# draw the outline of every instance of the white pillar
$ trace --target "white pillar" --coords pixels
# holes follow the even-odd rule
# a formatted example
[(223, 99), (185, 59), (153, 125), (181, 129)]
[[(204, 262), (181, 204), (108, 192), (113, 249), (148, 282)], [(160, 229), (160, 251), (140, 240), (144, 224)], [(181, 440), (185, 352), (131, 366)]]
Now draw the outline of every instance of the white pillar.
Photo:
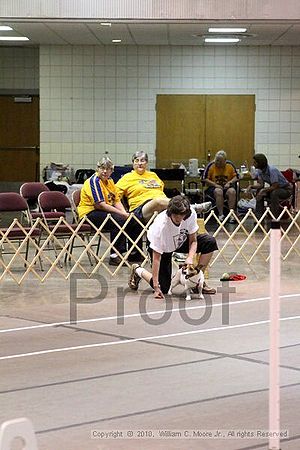
[(269, 450), (280, 450), (280, 440), (279, 436), (280, 428), (280, 396), (279, 373), (280, 320), (280, 284), (281, 244), (280, 240), (281, 236), (280, 223), (279, 221), (272, 221), (271, 227), (270, 260), (270, 335), (269, 368), (269, 431), (275, 434), (270, 436), (269, 441)]
[(23, 441), (22, 447), (26, 450), (38, 450), (36, 438), (34, 430), (32, 423), (29, 419), (25, 418), (19, 418), (4, 422), (1, 426), (0, 431), (0, 450), (11, 450), (14, 439), (18, 438)]

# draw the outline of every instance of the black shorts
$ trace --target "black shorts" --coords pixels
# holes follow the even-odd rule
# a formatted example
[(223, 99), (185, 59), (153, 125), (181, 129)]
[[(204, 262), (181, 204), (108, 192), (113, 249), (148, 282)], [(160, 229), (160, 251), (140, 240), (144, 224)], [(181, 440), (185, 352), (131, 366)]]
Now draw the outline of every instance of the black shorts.
[[(197, 248), (196, 253), (207, 254), (219, 249), (218, 248), (216, 241), (214, 237), (206, 233), (201, 234), (197, 235)], [(188, 253), (189, 249), (189, 248), (188, 238), (182, 245), (180, 248), (176, 249), (176, 252), (183, 253)]]
[(130, 213), (133, 213), (139, 220), (143, 221), (142, 209), (144, 205), (151, 201), (153, 199), (149, 199), (142, 204), (136, 208), (130, 211)]
[[(172, 258), (173, 252), (168, 253), (163, 253), (161, 256), (159, 272), (159, 282), (161, 290), (164, 294), (168, 293), (171, 284), (172, 274)], [(216, 250), (218, 250), (218, 246), (214, 237), (206, 233), (197, 235), (197, 248), (196, 253), (206, 254), (211, 253)], [(187, 239), (180, 248), (176, 249), (176, 252), (184, 253), (188, 253), (189, 249), (189, 244)], [(152, 263), (152, 257), (153, 251), (148, 245), (148, 249)], [(150, 283), (151, 287), (153, 287), (153, 283), (151, 278)]]

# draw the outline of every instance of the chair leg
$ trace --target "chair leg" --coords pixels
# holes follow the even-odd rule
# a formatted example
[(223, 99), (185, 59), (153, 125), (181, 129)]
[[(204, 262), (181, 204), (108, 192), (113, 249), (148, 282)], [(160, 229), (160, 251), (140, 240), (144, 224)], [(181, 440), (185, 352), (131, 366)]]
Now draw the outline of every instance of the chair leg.
[[(52, 244), (55, 256), (57, 259), (58, 253), (54, 239), (53, 240)], [(59, 267), (62, 268), (63, 268), (63, 263), (62, 265), (61, 261), (57, 262), (59, 263)]]
[(96, 250), (96, 255), (98, 256), (99, 255), (101, 240), (101, 236), (99, 236)]
[[(93, 266), (94, 265), (92, 259), (90, 252), (88, 250), (87, 255), (91, 266)], [(89, 235), (84, 234), (83, 236), (83, 240), (88, 242), (87, 243), (88, 245), (90, 241), (89, 236)]]
[[(65, 257), (65, 263), (68, 255), (68, 261), (72, 260), (71, 259), (71, 256), (73, 252), (74, 247), (75, 247), (74, 243), (75, 243), (76, 236), (75, 235), (70, 244), (70, 245), (69, 249), (67, 249)], [(86, 239), (88, 244), (89, 242), (89, 237), (85, 234), (79, 235), (83, 241), (86, 241)], [(91, 265), (92, 267), (93, 265), (93, 264), (90, 253), (88, 251), (87, 254), (89, 261)]]
[[(101, 240), (101, 236), (99, 235), (97, 244), (96, 249), (96, 254), (98, 258), (99, 255)], [(94, 257), (94, 258), (97, 264), (97, 262), (98, 262), (96, 257)]]
[[(42, 258), (40, 254), (39, 256), (39, 260), (40, 268), (41, 271), (44, 271), (43, 266)], [(37, 245), (39, 246), (40, 241), (36, 242), (38, 241), (34, 240)], [(38, 249), (36, 249), (36, 251), (35, 256), (38, 252)]]
[(75, 236), (74, 236), (71, 241), (69, 247), (66, 248), (66, 251), (64, 260), (65, 264), (67, 261), (70, 262), (72, 253), (73, 251), (75, 239)]
[(29, 248), (29, 240), (27, 240), (25, 254), (25, 260), (26, 260), (24, 264), (25, 269), (26, 268), (28, 264), (28, 260)]
[[(42, 234), (41, 232), (37, 240), (35, 238), (34, 240), (36, 243), (39, 249), (36, 249), (35, 256), (36, 256), (40, 248), (42, 238)], [(42, 257), (43, 256), (39, 255), (39, 259), (40, 269), (42, 271), (44, 271), (43, 266)]]

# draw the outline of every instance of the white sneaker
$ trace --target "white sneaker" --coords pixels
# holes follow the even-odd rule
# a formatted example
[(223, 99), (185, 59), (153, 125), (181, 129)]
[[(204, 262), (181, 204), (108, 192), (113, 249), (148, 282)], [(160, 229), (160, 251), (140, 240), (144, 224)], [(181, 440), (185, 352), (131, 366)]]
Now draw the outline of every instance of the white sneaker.
[(191, 209), (192, 207), (196, 212), (197, 213), (202, 213), (207, 212), (211, 209), (212, 205), (212, 203), (210, 202), (203, 202), (205, 203), (196, 204), (196, 203), (191, 205)]
[(225, 216), (223, 215), (219, 215), (219, 220), (222, 222), (223, 221)]
[(228, 221), (229, 224), (233, 224), (237, 223), (236, 219), (232, 216), (231, 216)]
[(130, 279), (129, 277), (128, 285), (130, 289), (134, 290), (138, 290), (139, 283), (141, 279), (141, 277), (136, 273), (136, 269), (141, 266), (138, 264), (133, 264), (131, 268)]

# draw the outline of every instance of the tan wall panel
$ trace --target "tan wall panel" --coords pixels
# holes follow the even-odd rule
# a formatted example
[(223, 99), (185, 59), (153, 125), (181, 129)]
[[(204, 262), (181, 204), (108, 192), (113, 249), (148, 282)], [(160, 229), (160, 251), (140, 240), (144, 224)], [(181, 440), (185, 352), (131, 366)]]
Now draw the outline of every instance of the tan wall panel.
[(204, 96), (194, 95), (157, 95), (157, 134), (156, 167), (171, 167), (171, 162), (182, 162), (186, 165), (190, 158), (195, 158), (202, 159), (204, 156), (205, 130), (205, 100)]
[(212, 159), (217, 150), (224, 149), (227, 153), (229, 158), (239, 167), (245, 160), (250, 165), (254, 151), (255, 95), (158, 95), (157, 100), (157, 134), (156, 167), (170, 167), (172, 162), (182, 162), (186, 165), (190, 158), (198, 158), (200, 165), (207, 162), (207, 155), (209, 150)]
[(211, 151), (212, 159), (217, 150), (223, 149), (226, 151), (229, 159), (239, 166), (245, 161), (251, 163), (254, 152), (254, 129), (255, 107), (255, 95), (210, 95), (206, 97), (206, 148)]

